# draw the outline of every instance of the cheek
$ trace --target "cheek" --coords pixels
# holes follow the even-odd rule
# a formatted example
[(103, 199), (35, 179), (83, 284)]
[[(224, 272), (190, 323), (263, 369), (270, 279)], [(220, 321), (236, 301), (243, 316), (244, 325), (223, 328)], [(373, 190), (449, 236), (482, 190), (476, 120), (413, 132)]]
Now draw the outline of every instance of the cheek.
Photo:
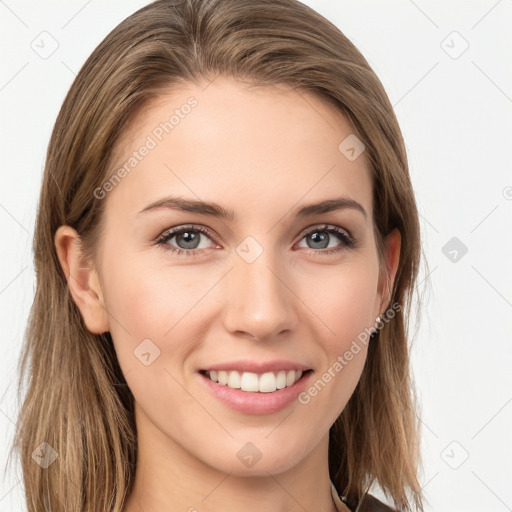
[(372, 316), (377, 298), (378, 276), (378, 265), (375, 258), (360, 259), (330, 269), (328, 274), (316, 275), (315, 284), (311, 281), (303, 282), (304, 297), (309, 297), (306, 301), (311, 310), (315, 312), (325, 327), (322, 331), (326, 333), (324, 339), (329, 340), (329, 351), (339, 351), (359, 335), (364, 329), (372, 326), (374, 320)]
[[(105, 301), (110, 318), (110, 330), (123, 368), (130, 368), (133, 364), (134, 350), (145, 340), (150, 339), (162, 353), (172, 348), (174, 360), (182, 359), (193, 349), (194, 337), (200, 337), (200, 331), (216, 311), (236, 305), (224, 301), (214, 289), (224, 271), (213, 265), (196, 265), (169, 263), (163, 255), (153, 249), (150, 255), (146, 252), (135, 253), (128, 248), (112, 243), (107, 252), (110, 257), (106, 259), (102, 269)], [(344, 353), (358, 335), (373, 324), (372, 313), (375, 304), (378, 276), (378, 264), (376, 256), (372, 251), (347, 254), (346, 259), (335, 265), (311, 265), (290, 271), (284, 280), (289, 282), (299, 299), (295, 305), (300, 320), (297, 329), (309, 331), (309, 338), (317, 341), (322, 351), (329, 361)]]
[[(317, 381), (304, 398), (304, 404), (322, 391), (322, 397), (313, 407), (319, 407), (324, 400), (342, 408), (349, 399), (357, 384), (365, 364), (370, 331), (374, 321), (373, 313), (377, 297), (379, 268), (376, 256), (372, 254), (365, 258), (360, 257), (330, 270), (330, 275), (318, 281), (326, 284), (322, 288), (314, 287), (309, 282), (309, 290), (317, 290), (311, 298), (315, 301), (311, 309), (317, 312), (325, 328), (318, 330), (316, 338), (321, 345), (325, 357), (317, 374)], [(328, 419), (334, 421), (336, 414)], [(321, 336), (317, 336), (321, 332), (325, 333)]]
[[(214, 271), (191, 266), (177, 265), (162, 265), (161, 261), (155, 264), (151, 263), (151, 258), (140, 256), (130, 258), (126, 257), (122, 259), (111, 258), (110, 263), (104, 269), (104, 297), (109, 316), (110, 329), (121, 365), (126, 369), (133, 365), (133, 353), (144, 340), (150, 339), (163, 354), (171, 348), (174, 356), (186, 353), (190, 348), (186, 338), (193, 339), (195, 326), (200, 329), (200, 322), (191, 322), (203, 305), (202, 300), (218, 279), (217, 275)], [(178, 343), (173, 343), (179, 332), (181, 337)]]
[(322, 418), (322, 428), (328, 429), (336, 419), (348, 402), (358, 383), (365, 364), (369, 339), (369, 329), (373, 324), (372, 314), (377, 296), (378, 276), (378, 266), (376, 258), (370, 257), (366, 259), (362, 258), (329, 270), (330, 276), (324, 276), (315, 282), (327, 283), (321, 288), (313, 286), (313, 282), (305, 283), (304, 290), (309, 290), (308, 295), (312, 310), (319, 313), (320, 325), (325, 326), (318, 329), (314, 337), (322, 350), (323, 356), (321, 365), (317, 368), (315, 378), (310, 382), (310, 386), (298, 397), (298, 401), (311, 416)]

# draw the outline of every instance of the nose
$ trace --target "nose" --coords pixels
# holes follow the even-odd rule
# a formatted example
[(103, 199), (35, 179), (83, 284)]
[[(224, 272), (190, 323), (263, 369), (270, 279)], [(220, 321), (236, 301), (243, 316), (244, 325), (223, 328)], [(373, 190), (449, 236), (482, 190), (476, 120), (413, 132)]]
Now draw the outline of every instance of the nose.
[(274, 338), (285, 332), (291, 332), (295, 330), (298, 320), (297, 310), (295, 306), (297, 299), (293, 292), (293, 287), (289, 280), (289, 272), (284, 271), (284, 265), (277, 260), (270, 250), (264, 250), (260, 256), (253, 262), (249, 263), (236, 254), (234, 260), (234, 268), (230, 271), (224, 284), (226, 300), (223, 311), (225, 328), (233, 335), (265, 340)]

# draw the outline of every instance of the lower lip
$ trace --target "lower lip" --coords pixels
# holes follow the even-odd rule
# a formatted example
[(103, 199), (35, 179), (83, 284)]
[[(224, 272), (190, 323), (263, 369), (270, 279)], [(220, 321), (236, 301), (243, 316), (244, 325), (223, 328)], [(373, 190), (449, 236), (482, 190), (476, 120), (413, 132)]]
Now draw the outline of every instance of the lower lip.
[(200, 372), (199, 375), (208, 388), (217, 398), (228, 406), (237, 411), (247, 414), (262, 415), (275, 413), (288, 407), (296, 400), (298, 395), (305, 389), (313, 371), (308, 371), (296, 382), (291, 386), (272, 392), (267, 393), (261, 392), (246, 392), (239, 389), (235, 389), (214, 382)]

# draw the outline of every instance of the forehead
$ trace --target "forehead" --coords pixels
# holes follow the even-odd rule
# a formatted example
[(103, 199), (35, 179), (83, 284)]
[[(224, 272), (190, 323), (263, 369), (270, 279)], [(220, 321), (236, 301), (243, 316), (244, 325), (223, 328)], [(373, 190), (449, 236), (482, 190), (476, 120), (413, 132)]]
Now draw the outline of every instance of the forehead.
[(111, 174), (122, 174), (122, 178), (108, 195), (108, 203), (123, 204), (125, 212), (139, 211), (149, 203), (171, 194), (214, 201), (236, 211), (244, 209), (240, 214), (272, 209), (277, 212), (298, 202), (311, 202), (315, 199), (345, 195), (363, 204), (371, 214), (371, 181), (364, 152), (357, 158), (347, 158), (346, 145), (354, 145), (354, 128), (345, 116), (332, 105), (311, 93), (295, 90), (284, 84), (252, 87), (230, 79), (218, 78), (211, 83), (181, 85), (158, 97), (143, 108), (132, 121), (129, 127), (121, 136), (114, 155)]

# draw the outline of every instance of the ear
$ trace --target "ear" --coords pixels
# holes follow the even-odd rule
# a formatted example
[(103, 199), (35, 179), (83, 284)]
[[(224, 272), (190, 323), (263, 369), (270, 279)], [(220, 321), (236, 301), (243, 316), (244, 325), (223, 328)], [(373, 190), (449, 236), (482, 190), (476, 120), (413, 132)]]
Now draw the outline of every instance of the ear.
[(81, 253), (80, 244), (80, 238), (76, 230), (69, 226), (64, 225), (58, 228), (54, 237), (54, 241), (58, 257), (69, 287), (70, 292), (81, 313), (88, 330), (96, 335), (109, 331), (108, 317), (97, 272), (92, 262), (84, 259)]
[(382, 315), (389, 306), (391, 299), (392, 291), (399, 263), (401, 243), (401, 235), (399, 230), (395, 228), (386, 236), (383, 259), (383, 266), (379, 282), (380, 309), (378, 314)]

